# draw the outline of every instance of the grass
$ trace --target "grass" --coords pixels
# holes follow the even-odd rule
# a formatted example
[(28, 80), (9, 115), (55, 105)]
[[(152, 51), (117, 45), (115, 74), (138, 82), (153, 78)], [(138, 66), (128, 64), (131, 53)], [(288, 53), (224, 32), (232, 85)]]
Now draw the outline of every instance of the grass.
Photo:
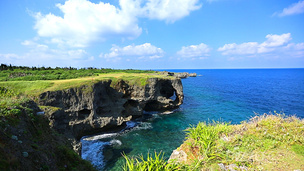
[(1, 88), (12, 92), (16, 95), (26, 95), (31, 97), (35, 97), (42, 93), (46, 91), (52, 91), (61, 90), (78, 87), (85, 85), (88, 87), (100, 81), (107, 81), (111, 80), (112, 84), (110, 85), (114, 87), (119, 80), (123, 80), (130, 85), (145, 86), (148, 82), (148, 78), (162, 78), (171, 79), (171, 77), (166, 76), (153, 73), (108, 73), (104, 74), (100, 74), (97, 76), (86, 77), (80, 78), (61, 80), (48, 80), (26, 81), (4, 81), (0, 82), (0, 94), (1, 92)]
[[(304, 169), (304, 121), (294, 116), (287, 116), (275, 113), (276, 114), (266, 114), (254, 117), (237, 125), (232, 125), (225, 123), (216, 122), (209, 124), (203, 122), (199, 123), (196, 127), (192, 126), (186, 130), (187, 134), (186, 141), (177, 149), (184, 151), (187, 155), (187, 160), (175, 165), (173, 170), (220, 170), (219, 164), (226, 166), (234, 166), (236, 170), (241, 170), (241, 167), (245, 167), (250, 170), (291, 170)], [(154, 161), (151, 158), (146, 160), (133, 160), (125, 157), (129, 164), (133, 162), (137, 166), (141, 166), (140, 162), (152, 164)], [(128, 170), (139, 170), (131, 165)], [(159, 158), (155, 157), (155, 162), (158, 163)], [(167, 162), (162, 165), (171, 165)], [(157, 170), (164, 170), (159, 168)]]
[(170, 77), (157, 73), (159, 72), (148, 70), (130, 70), (132, 69), (123, 70), (88, 68), (77, 69), (71, 67), (67, 68), (63, 68), (55, 67), (57, 68), (43, 67), (38, 68), (36, 67), (32, 67), (14, 66), (2, 64), (0, 66), (0, 96), (5, 92), (6, 96), (8, 96), (8, 91), (11, 93), (10, 96), (17, 96), (24, 95), (36, 98), (40, 94), (46, 91), (53, 91), (79, 87), (86, 85), (89, 92), (89, 87), (94, 84), (100, 81), (107, 81), (111, 80), (112, 84), (111, 85), (113, 88), (120, 80), (124, 80), (127, 84), (131, 85), (144, 86), (148, 83), (148, 78), (165, 78), (170, 79)]
[(8, 124), (12, 124), (13, 125), (17, 124), (19, 120), (19, 116), (21, 115), (23, 109), (24, 110), (28, 111), (31, 110), (23, 105), (24, 104), (29, 101), (29, 99), (25, 97), (1, 97), (0, 102), (0, 127), (5, 128)]
[[(25, 168), (28, 170), (95, 170), (89, 162), (84, 160), (74, 152), (70, 146), (66, 144), (67, 140), (50, 128), (48, 124), (49, 122), (47, 118), (43, 115), (36, 115), (34, 110), (32, 109), (33, 103), (30, 99), (24, 96), (18, 96), (12, 95), (11, 91), (3, 88), (0, 92), (0, 166), (0, 170), (21, 170)], [(51, 110), (59, 110), (59, 108), (45, 106), (41, 106), (41, 108), (48, 108)], [(22, 152), (32, 149), (26, 153), (30, 155), (26, 158), (22, 156)], [(17, 140), (12, 139), (13, 136), (18, 137)], [(16, 141), (21, 140), (23, 141)]]
[(131, 170), (132, 171), (153, 171), (172, 170), (177, 170), (179, 169), (179, 165), (174, 163), (167, 163), (167, 161), (163, 159), (163, 152), (157, 153), (155, 151), (154, 156), (149, 154), (151, 153), (148, 153), (146, 158), (142, 155), (140, 155), (136, 157), (127, 157), (124, 153), (123, 155), (125, 159), (125, 164), (122, 168), (122, 170), (127, 171)]
[(0, 69), (0, 81), (26, 81), (49, 80), (58, 80), (71, 79), (85, 77), (97, 76), (101, 74), (116, 73), (155, 73), (155, 71), (147, 70), (134, 70), (130, 69), (124, 70), (107, 69), (103, 68), (99, 69), (95, 68), (83, 68), (79, 69), (70, 67), (61, 68), (57, 67), (55, 68), (45, 67), (41, 67), (39, 68), (35, 67), (29, 68), (31, 67), (17, 66), (10, 66), (3, 64), (1, 64)]

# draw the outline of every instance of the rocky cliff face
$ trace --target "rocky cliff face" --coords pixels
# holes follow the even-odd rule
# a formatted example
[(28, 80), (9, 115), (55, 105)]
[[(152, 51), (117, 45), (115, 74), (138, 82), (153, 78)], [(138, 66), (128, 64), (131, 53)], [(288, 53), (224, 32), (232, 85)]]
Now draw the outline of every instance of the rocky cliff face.
[(48, 112), (48, 116), (50, 121), (50, 125), (60, 133), (64, 134), (70, 139), (74, 140), (74, 148), (77, 152), (77, 145), (81, 137), (117, 127), (130, 120), (136, 117), (140, 117), (144, 111), (152, 111), (169, 110), (174, 109), (181, 105), (184, 97), (182, 84), (180, 79), (172, 79), (150, 78), (145, 86), (134, 85), (130, 85), (126, 82), (122, 80), (115, 83), (108, 81), (102, 81), (90, 86), (85, 85), (77, 88), (73, 88), (65, 90), (55, 91), (42, 93), (39, 98), (39, 105), (58, 107), (60, 109), (53, 112)]

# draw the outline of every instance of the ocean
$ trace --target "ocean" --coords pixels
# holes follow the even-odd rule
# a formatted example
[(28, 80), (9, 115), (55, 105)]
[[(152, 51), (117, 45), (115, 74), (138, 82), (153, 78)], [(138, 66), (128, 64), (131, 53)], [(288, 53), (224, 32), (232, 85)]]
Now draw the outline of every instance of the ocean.
[(158, 113), (146, 113), (143, 120), (128, 122), (127, 128), (119, 133), (100, 135), (82, 140), (83, 145), (82, 154), (82, 158), (89, 160), (100, 170), (120, 170), (124, 160), (121, 153), (125, 153), (128, 156), (137, 155), (141, 154), (145, 156), (149, 153), (160, 152), (164, 152), (164, 158), (168, 159), (173, 150), (180, 146), (185, 139), (185, 129), (200, 122), (211, 122), (215, 121), (228, 122), (232, 124), (237, 124), (258, 114), (271, 113), (283, 113), (286, 115), (295, 115), (304, 119), (304, 69), (211, 69), (209, 70), (167, 70), (174, 72), (182, 72), (197, 73), (198, 77), (191, 77), (182, 80), (184, 91), (184, 104), (178, 109), (172, 112)]

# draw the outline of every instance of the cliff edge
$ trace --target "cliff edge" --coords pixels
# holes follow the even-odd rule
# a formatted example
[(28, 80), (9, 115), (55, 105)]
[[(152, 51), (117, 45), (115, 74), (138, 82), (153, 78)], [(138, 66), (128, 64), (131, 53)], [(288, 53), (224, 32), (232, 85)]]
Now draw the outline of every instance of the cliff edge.
[(80, 153), (81, 149), (81, 145), (79, 141), (83, 136), (95, 134), (122, 126), (125, 122), (138, 117), (141, 117), (144, 111), (156, 111), (171, 110), (179, 107), (183, 102), (184, 95), (182, 83), (179, 78), (148, 78), (145, 85), (131, 84), (123, 79), (115, 81), (110, 80), (104, 81), (100, 81), (91, 85), (83, 85), (79, 87), (71, 88), (63, 90), (49, 91), (40, 94), (38, 100), (38, 104), (44, 106), (51, 106), (52, 110), (48, 107), (45, 108), (46, 114), (50, 121), (50, 126), (71, 140), (75, 151)]

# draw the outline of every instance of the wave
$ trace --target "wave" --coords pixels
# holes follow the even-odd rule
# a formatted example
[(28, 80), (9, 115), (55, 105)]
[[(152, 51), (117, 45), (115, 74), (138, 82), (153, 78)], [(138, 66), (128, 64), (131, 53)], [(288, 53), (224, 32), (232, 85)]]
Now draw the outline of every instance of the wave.
[(140, 122), (137, 126), (132, 129), (133, 130), (137, 130), (148, 129), (152, 129), (153, 128), (152, 123), (148, 122)]
[(114, 139), (109, 142), (111, 144), (109, 145), (116, 146), (121, 146), (122, 144), (122, 142), (120, 140)]
[(108, 133), (104, 134), (96, 135), (92, 136), (83, 138), (83, 140), (87, 141), (91, 141), (103, 139), (108, 138), (114, 137), (118, 135), (118, 133)]
[(159, 114), (163, 115), (168, 115), (174, 113), (174, 111), (166, 111)]
[(104, 159), (103, 150), (106, 145), (109, 145), (109, 142), (95, 141), (81, 141), (82, 143), (82, 152), (81, 157), (84, 159), (89, 161), (95, 166), (99, 169), (100, 169), (104, 168), (105, 164)]

